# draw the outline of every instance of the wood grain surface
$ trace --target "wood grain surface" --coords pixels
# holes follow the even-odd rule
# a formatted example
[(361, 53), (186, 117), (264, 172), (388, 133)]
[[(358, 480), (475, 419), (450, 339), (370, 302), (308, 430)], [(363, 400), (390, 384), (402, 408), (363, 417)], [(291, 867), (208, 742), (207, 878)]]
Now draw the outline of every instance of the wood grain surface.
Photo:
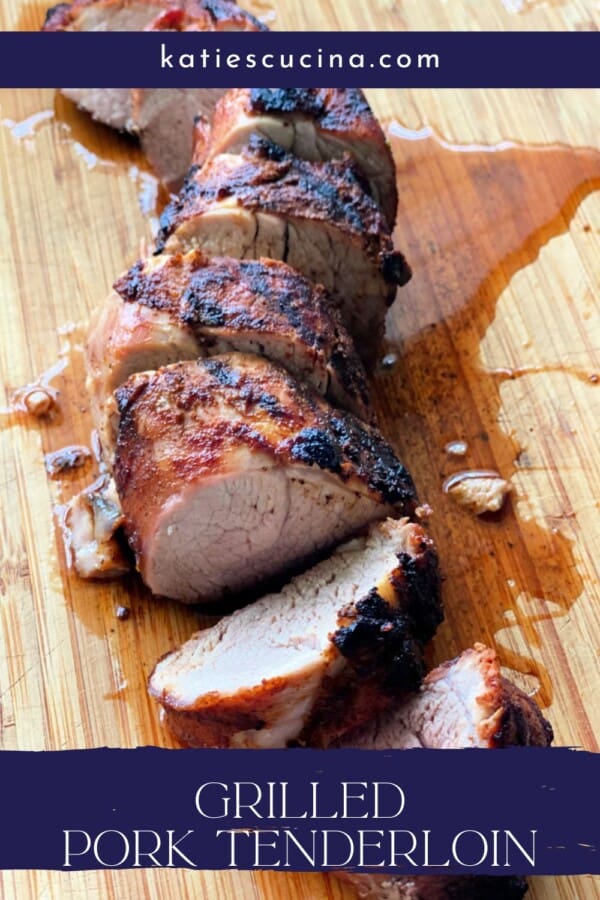
[[(414, 267), (414, 277), (390, 313), (385, 351), (392, 364), (377, 371), (374, 391), (382, 428), (412, 472), (421, 495), (434, 509), (430, 530), (437, 541), (445, 577), (446, 620), (428, 655), (433, 665), (481, 639), (497, 647), (507, 674), (539, 701), (554, 725), (557, 742), (599, 751), (600, 719), (599, 505), (600, 347), (600, 93), (595, 91), (412, 91), (371, 91), (370, 98), (392, 142), (398, 169), (400, 208), (396, 239)], [(145, 691), (146, 677), (159, 656), (199, 626), (194, 611), (151, 599), (135, 578), (108, 584), (85, 584), (68, 570), (56, 517), (62, 503), (94, 477), (94, 462), (54, 480), (45, 471), (43, 455), (71, 443), (90, 445), (90, 420), (83, 385), (82, 346), (88, 315), (101, 303), (115, 276), (139, 256), (141, 239), (151, 240), (158, 188), (135, 144), (93, 123), (50, 90), (0, 92), (0, 362), (4, 392), (0, 424), (0, 748), (26, 750), (171, 744)], [(262, 2), (248, 5), (276, 28), (566, 29), (598, 27), (598, 4), (582, 1), (487, 0), (478, 4), (431, 1), (308, 4), (292, 0), (273, 5)], [(351, 893), (326, 876), (149, 870), (81, 873), (2, 873), (0, 897), (12, 898), (246, 898), (260, 900), (350, 900)], [(444, 478), (457, 470), (493, 467), (512, 483), (512, 496), (504, 513), (486, 522), (463, 511), (441, 490)], [(10, 409), (12, 392), (49, 371), (60, 394), (58, 416), (40, 423)], [(533, 900), (592, 900), (600, 897), (599, 878), (533, 879)], [(38, 27), (42, 6), (4, 1), (0, 6), (1, 28)], [(469, 444), (464, 458), (450, 457), (444, 447), (459, 437)], [(127, 620), (116, 618), (119, 605), (131, 609)]]

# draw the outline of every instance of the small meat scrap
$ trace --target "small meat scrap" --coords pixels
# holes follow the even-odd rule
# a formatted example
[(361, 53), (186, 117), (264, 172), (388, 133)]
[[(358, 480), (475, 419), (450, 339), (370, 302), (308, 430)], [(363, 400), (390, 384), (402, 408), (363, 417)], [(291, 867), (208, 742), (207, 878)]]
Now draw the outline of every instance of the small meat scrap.
[(45, 455), (45, 464), (47, 472), (51, 477), (55, 477), (66, 471), (76, 468), (82, 467), (91, 457), (91, 451), (86, 447), (82, 445), (70, 445), (53, 452)]
[(42, 387), (35, 387), (26, 393), (23, 397), (23, 402), (28, 413), (36, 418), (41, 418), (48, 415), (55, 409), (56, 403), (55, 397), (47, 390)]
[(476, 515), (501, 511), (507, 496), (512, 489), (511, 484), (501, 477), (499, 473), (492, 470), (473, 470), (455, 473), (445, 480), (443, 487), (444, 492), (448, 494), (460, 505)]
[(115, 534), (123, 522), (123, 515), (113, 480), (108, 475), (103, 475), (89, 487), (75, 496), (68, 505), (64, 521), (65, 539), (76, 571), (79, 576), (86, 579), (108, 579), (122, 576), (129, 571), (130, 565)]

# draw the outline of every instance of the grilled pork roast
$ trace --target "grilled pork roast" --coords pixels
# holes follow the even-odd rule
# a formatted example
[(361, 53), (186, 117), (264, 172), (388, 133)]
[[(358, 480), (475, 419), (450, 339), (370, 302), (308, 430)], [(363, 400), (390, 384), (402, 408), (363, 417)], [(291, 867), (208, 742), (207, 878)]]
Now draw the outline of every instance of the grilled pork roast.
[[(145, 154), (160, 178), (168, 184), (179, 185), (190, 163), (193, 147), (194, 117), (199, 114), (211, 116), (216, 102), (225, 90), (212, 88), (186, 89), (158, 88), (144, 89), (68, 88), (61, 92), (97, 120), (109, 126), (139, 136)], [(266, 29), (258, 20), (230, 0), (75, 0), (54, 7), (47, 12), (43, 31), (131, 31), (154, 30), (189, 31), (257, 31)]]
[(284, 369), (257, 357), (236, 353), (188, 362), (134, 375), (116, 391), (119, 419), (114, 475), (125, 518), (125, 529), (143, 579), (155, 594), (191, 602), (214, 601), (280, 574), (340, 542), (370, 522), (395, 514), (411, 515), (417, 503), (412, 480), (380, 433), (348, 413), (333, 409), (317, 393), (299, 385)]
[(89, 336), (87, 344), (88, 387), (95, 421), (108, 462), (114, 446), (114, 391), (133, 373), (181, 361), (235, 350), (256, 353), (281, 364), (299, 379), (327, 397), (333, 404), (349, 410), (366, 421), (371, 418), (365, 372), (338, 314), (326, 292), (281, 262), (262, 260), (206, 259), (199, 250), (184, 255), (162, 256), (141, 260), (117, 280)]
[(194, 156), (196, 163), (223, 153), (239, 153), (255, 134), (274, 142), (297, 157), (311, 161), (324, 161), (350, 154), (367, 180), (371, 194), (383, 213), (391, 230), (395, 225), (397, 194), (394, 160), (384, 134), (362, 91), (354, 88), (272, 89), (241, 88), (228, 91), (217, 103), (213, 117), (210, 143), (207, 154), (204, 133)]
[(421, 645), (432, 636), (442, 617), (436, 559), (432, 543), (419, 525), (403, 520), (388, 520), (371, 527), (368, 534), (340, 547), (331, 557), (289, 582), (279, 594), (270, 595), (222, 619), (217, 625), (194, 635), (188, 642), (159, 661), (150, 678), (149, 691), (163, 707), (169, 727), (182, 742), (197, 747), (281, 747), (294, 740), (324, 746), (350, 726), (364, 721), (392, 702), (394, 697), (418, 687), (422, 676)]
[(200, 167), (193, 166), (177, 199), (167, 207), (162, 216), (157, 251), (180, 252), (198, 247), (208, 255), (227, 255), (242, 259), (264, 257), (282, 260), (331, 292), (338, 303), (349, 331), (363, 360), (371, 365), (375, 362), (384, 327), (386, 310), (393, 301), (397, 287), (410, 279), (410, 270), (402, 254), (394, 251), (389, 229), (375, 202), (365, 190), (360, 173), (349, 157), (321, 163), (298, 159), (273, 143), (254, 137), (241, 154), (219, 154)]
[[(421, 747), (433, 749), (496, 748), (511, 746), (549, 746), (553, 738), (552, 729), (533, 700), (501, 675), (499, 660), (494, 651), (479, 643), (456, 658), (438, 667), (428, 674), (418, 694), (379, 716), (362, 728), (344, 736), (336, 745), (364, 749), (388, 750)], [(337, 876), (351, 884), (363, 900), (495, 900), (518, 900), (526, 894), (526, 882), (521, 878), (450, 876), (400, 876), (344, 872)]]

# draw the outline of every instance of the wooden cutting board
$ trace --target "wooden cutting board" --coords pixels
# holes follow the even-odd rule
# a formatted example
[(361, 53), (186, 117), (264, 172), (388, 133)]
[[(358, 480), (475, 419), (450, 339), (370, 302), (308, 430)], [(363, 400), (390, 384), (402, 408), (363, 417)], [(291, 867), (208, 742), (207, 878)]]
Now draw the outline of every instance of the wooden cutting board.
[[(373, 390), (383, 429), (413, 473), (421, 495), (434, 509), (431, 525), (445, 572), (446, 621), (429, 652), (432, 665), (483, 639), (497, 648), (508, 675), (538, 700), (555, 727), (556, 742), (597, 750), (600, 727), (599, 485), (600, 363), (600, 196), (599, 91), (377, 91), (369, 96), (391, 140), (398, 167), (400, 207), (397, 241), (414, 267), (414, 280), (401, 292), (389, 318), (385, 363), (377, 371)], [(157, 207), (157, 185), (134, 144), (93, 123), (50, 90), (0, 92), (0, 355), (6, 409), (0, 416), (0, 643), (0, 747), (26, 750), (171, 744), (144, 689), (156, 658), (199, 626), (194, 612), (150, 599), (135, 578), (103, 585), (82, 583), (67, 567), (55, 514), (69, 497), (94, 477), (95, 461), (53, 480), (45, 473), (44, 455), (72, 443), (90, 446), (90, 420), (83, 385), (82, 347), (88, 315), (101, 303), (115, 276), (138, 257), (141, 240), (150, 240)], [(326, 876), (148, 871), (78, 873), (2, 873), (0, 895), (6, 898), (256, 898), (262, 900), (349, 900), (351, 893)], [(267, 2), (253, 8), (277, 28), (592, 28), (595, 23), (592, 2), (485, 1), (469, 12), (452, 3), (383, 1), (367, 4), (309, 4), (288, 0), (275, 9)], [(462, 510), (441, 490), (444, 479), (455, 471), (494, 468), (512, 484), (512, 496), (503, 514), (483, 521)], [(12, 392), (44, 374), (59, 392), (59, 413), (48, 423), (9, 410)], [(598, 878), (534, 879), (533, 900), (584, 900), (600, 897)], [(38, 27), (41, 7), (4, 1), (0, 6), (1, 27)], [(464, 457), (450, 456), (445, 447), (459, 438), (468, 444)], [(116, 617), (119, 606), (131, 611), (126, 619)]]

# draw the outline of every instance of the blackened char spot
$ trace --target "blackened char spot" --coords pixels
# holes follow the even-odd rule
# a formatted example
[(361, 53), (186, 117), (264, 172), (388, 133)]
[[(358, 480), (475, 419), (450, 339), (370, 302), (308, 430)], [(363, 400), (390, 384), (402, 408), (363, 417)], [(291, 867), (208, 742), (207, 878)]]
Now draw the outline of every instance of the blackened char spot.
[(402, 253), (397, 251), (392, 253), (388, 253), (384, 256), (381, 269), (385, 281), (391, 284), (396, 284), (403, 287), (412, 277), (412, 272), (408, 263)]
[(291, 454), (293, 458), (302, 462), (335, 472), (340, 472), (342, 457), (339, 446), (332, 439), (331, 435), (320, 429), (308, 427), (302, 430), (295, 438), (291, 448)]
[(224, 387), (238, 387), (240, 380), (240, 374), (218, 358), (214, 357), (203, 360), (201, 364), (218, 383)]
[(411, 476), (397, 458), (393, 450), (376, 429), (368, 429), (352, 415), (340, 413), (331, 420), (331, 428), (343, 451), (362, 475), (368, 479), (369, 486), (380, 493), (386, 502), (393, 504), (401, 503), (408, 514), (416, 504), (416, 491)]
[(261, 137), (253, 133), (250, 137), (248, 143), (247, 148), (251, 155), (261, 158), (279, 162), (283, 160), (291, 157), (283, 148), (274, 142), (266, 138)]
[(432, 547), (427, 547), (423, 553), (415, 557), (403, 552), (399, 556), (400, 568), (403, 576), (404, 588), (408, 601), (408, 611), (415, 624), (415, 630), (421, 640), (428, 641), (432, 638), (444, 617), (440, 596), (440, 577), (437, 556)]
[(303, 340), (312, 346), (320, 346), (321, 338), (310, 325), (311, 319), (307, 312), (314, 301), (315, 286), (299, 273), (278, 268), (271, 270), (265, 267), (263, 263), (257, 260), (244, 260), (239, 263), (240, 270), (251, 293), (262, 297), (285, 317)]
[(414, 636), (414, 624), (409, 615), (387, 603), (378, 593), (376, 589), (372, 589), (367, 596), (356, 604), (356, 618), (349, 625), (339, 628), (331, 638), (339, 651), (351, 664), (363, 679), (379, 673), (383, 681), (382, 687), (390, 693), (395, 694), (418, 689), (424, 673), (421, 644)]
[(223, 327), (226, 323), (226, 318), (221, 303), (214, 297), (222, 294), (224, 289), (231, 280), (228, 274), (218, 269), (201, 269), (194, 273), (189, 286), (182, 296), (181, 318), (184, 323), (193, 326)]
[(253, 109), (261, 112), (286, 114), (297, 113), (316, 118), (322, 117), (326, 109), (322, 93), (317, 89), (277, 89), (258, 88), (250, 90), (250, 102)]
[(128, 271), (114, 283), (113, 287), (120, 295), (125, 300), (131, 302), (137, 300), (142, 292), (145, 284), (145, 279), (143, 275), (144, 265), (143, 260), (138, 260)]

